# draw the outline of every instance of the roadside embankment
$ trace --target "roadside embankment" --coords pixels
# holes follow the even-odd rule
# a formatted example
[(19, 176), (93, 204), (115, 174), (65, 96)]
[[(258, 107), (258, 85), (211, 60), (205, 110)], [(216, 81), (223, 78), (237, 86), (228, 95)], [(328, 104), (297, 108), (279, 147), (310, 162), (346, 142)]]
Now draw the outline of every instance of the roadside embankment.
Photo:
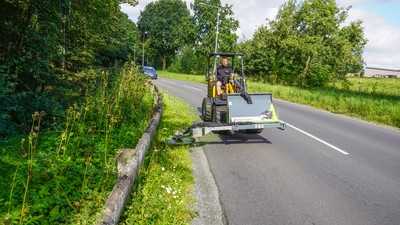
[(50, 129), (41, 129), (41, 124), (46, 114), (42, 112), (37, 112), (32, 116), (33, 124), (31, 131), (26, 137), (16, 136), (0, 142), (0, 224), (94, 224), (100, 214), (105, 202), (115, 183), (117, 176), (117, 169), (115, 165), (115, 160), (118, 150), (136, 146), (149, 123), (152, 114), (154, 103), (150, 86), (146, 85), (146, 81), (137, 71), (134, 66), (127, 65), (123, 68), (110, 71), (98, 70), (86, 76), (93, 90), (88, 90), (82, 100), (75, 103), (66, 111), (63, 123), (56, 124)]

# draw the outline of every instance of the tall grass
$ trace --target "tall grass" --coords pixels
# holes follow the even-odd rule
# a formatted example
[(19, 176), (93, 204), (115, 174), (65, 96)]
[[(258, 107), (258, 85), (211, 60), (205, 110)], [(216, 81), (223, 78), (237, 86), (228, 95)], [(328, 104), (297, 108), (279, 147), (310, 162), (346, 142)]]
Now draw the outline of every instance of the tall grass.
[[(15, 137), (0, 143), (0, 161), (1, 165), (0, 190), (0, 204), (9, 207), (0, 207), (0, 224), (93, 224), (113, 186), (116, 176), (115, 157), (118, 149), (130, 147), (134, 147), (146, 127), (152, 112), (153, 102), (153, 95), (145, 79), (138, 75), (135, 67), (128, 65), (123, 68), (110, 71), (89, 71), (88, 77), (95, 77), (88, 86), (93, 88), (87, 90), (82, 102), (73, 105), (66, 111), (65, 122), (62, 129), (42, 131), (39, 135), (40, 119), (44, 114), (35, 114), (33, 128), (27, 138), (21, 137)], [(22, 138), (22, 145), (19, 144)]]
[(333, 87), (342, 90), (348, 90), (353, 91), (358, 93), (362, 93), (374, 95), (378, 95), (395, 96), (400, 97), (400, 79), (392, 78), (357, 78), (349, 78), (349, 83), (344, 82), (340, 82), (330, 85)]

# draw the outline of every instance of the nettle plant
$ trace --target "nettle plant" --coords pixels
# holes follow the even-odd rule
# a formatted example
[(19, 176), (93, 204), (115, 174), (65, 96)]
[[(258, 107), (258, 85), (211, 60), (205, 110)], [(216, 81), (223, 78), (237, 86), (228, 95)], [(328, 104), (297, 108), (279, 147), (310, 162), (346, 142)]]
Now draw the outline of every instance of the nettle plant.
[(9, 178), (10, 188), (9, 196), (6, 202), (7, 212), (0, 211), (0, 221), (10, 224), (60, 224), (93, 223), (116, 179), (115, 155), (120, 148), (134, 147), (145, 129), (152, 113), (153, 103), (153, 95), (144, 78), (138, 75), (136, 68), (130, 64), (119, 70), (98, 72), (98, 78), (95, 82), (95, 91), (87, 91), (84, 100), (79, 104), (74, 104), (65, 112), (65, 120), (63, 128), (58, 131), (45, 131), (39, 134), (40, 126), (44, 113), (34, 113), (33, 118), (33, 124), (30, 134), (21, 143), (21, 154), (14, 157), (14, 174)]

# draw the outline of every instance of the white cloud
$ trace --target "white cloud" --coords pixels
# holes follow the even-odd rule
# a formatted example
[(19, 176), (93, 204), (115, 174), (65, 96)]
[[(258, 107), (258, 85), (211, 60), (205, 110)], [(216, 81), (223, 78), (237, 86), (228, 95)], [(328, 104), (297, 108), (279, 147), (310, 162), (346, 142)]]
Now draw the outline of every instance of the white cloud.
[(135, 7), (133, 7), (128, 4), (121, 4), (121, 10), (128, 15), (131, 20), (135, 22), (137, 22), (139, 16), (141, 11), (143, 10), (146, 5), (153, 1), (154, 0), (140, 0), (138, 5)]
[[(367, 64), (372, 65), (392, 67), (400, 67), (400, 27), (392, 25), (381, 16), (369, 11), (362, 10), (359, 6), (364, 2), (370, 1), (368, 0), (337, 0), (338, 4), (344, 7), (354, 5), (350, 12), (349, 20), (362, 20), (368, 42), (364, 56)], [(234, 12), (240, 23), (240, 27), (238, 31), (239, 39), (242, 40), (250, 38), (257, 28), (266, 23), (266, 19), (273, 19), (276, 15), (281, 4), (284, 3), (284, 0), (245, 0), (220, 0), (225, 4), (232, 4)], [(139, 5), (133, 8), (128, 5), (124, 4), (121, 7), (124, 12), (128, 14), (131, 19), (136, 22), (141, 10), (150, 2), (155, 0), (140, 0)], [(387, 2), (391, 0), (381, 0), (376, 2)], [(193, 0), (186, 0), (188, 4)]]
[(240, 40), (247, 39), (251, 38), (252, 35), (259, 26), (266, 24), (267, 19), (272, 20), (277, 14), (279, 7), (283, 2), (280, 0), (260, 1), (262, 0), (247, 0), (246, 3), (243, 3), (243, 0), (222, 0), (223, 3), (229, 4), (233, 5), (234, 12), (238, 19), (240, 23), (240, 28), (238, 32), (239, 38)]
[(364, 2), (366, 2), (366, 0), (337, 0), (337, 3), (340, 5), (344, 6), (348, 6), (358, 4)]
[(381, 16), (374, 14), (374, 13), (356, 9), (350, 10), (349, 20), (359, 20), (363, 21), (364, 30), (368, 41), (365, 51), (364, 57), (368, 65), (382, 66), (395, 67), (400, 67), (400, 27), (393, 25), (389, 23)]
[[(240, 23), (240, 28), (238, 34), (241, 39), (246, 39), (250, 38), (256, 29), (258, 27), (266, 23), (266, 19), (273, 19), (276, 15), (278, 11), (279, 6), (282, 4), (282, 0), (263, 1), (259, 0), (250, 0), (246, 1), (246, 4), (243, 4), (243, 0), (222, 0), (222, 4), (228, 4), (233, 5), (234, 12)], [(138, 5), (136, 7), (132, 7), (127, 4), (122, 4), (121, 7), (122, 11), (129, 15), (127, 16), (136, 23), (141, 11), (146, 7), (144, 6), (155, 0), (140, 0)], [(186, 0), (188, 7), (192, 0)]]

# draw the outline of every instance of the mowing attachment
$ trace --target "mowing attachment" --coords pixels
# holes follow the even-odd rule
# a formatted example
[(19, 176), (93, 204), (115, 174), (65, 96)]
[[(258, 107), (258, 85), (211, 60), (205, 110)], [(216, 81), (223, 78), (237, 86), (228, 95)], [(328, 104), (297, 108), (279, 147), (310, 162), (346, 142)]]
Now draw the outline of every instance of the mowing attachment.
[(196, 141), (192, 134), (192, 130), (190, 127), (182, 132), (178, 132), (172, 137), (167, 140), (168, 145), (190, 145), (195, 143)]
[(265, 128), (277, 128), (281, 130), (285, 130), (286, 126), (285, 122), (277, 121), (279, 122), (259, 123), (250, 123), (252, 122), (229, 124), (225, 124), (209, 122), (202, 122), (194, 123), (193, 125), (182, 132), (178, 132), (172, 137), (167, 140), (168, 145), (190, 145), (194, 144), (198, 142), (199, 138), (203, 137), (211, 133), (225, 132), (229, 132), (233, 133), (238, 132), (250, 133), (252, 134), (257, 133)]

